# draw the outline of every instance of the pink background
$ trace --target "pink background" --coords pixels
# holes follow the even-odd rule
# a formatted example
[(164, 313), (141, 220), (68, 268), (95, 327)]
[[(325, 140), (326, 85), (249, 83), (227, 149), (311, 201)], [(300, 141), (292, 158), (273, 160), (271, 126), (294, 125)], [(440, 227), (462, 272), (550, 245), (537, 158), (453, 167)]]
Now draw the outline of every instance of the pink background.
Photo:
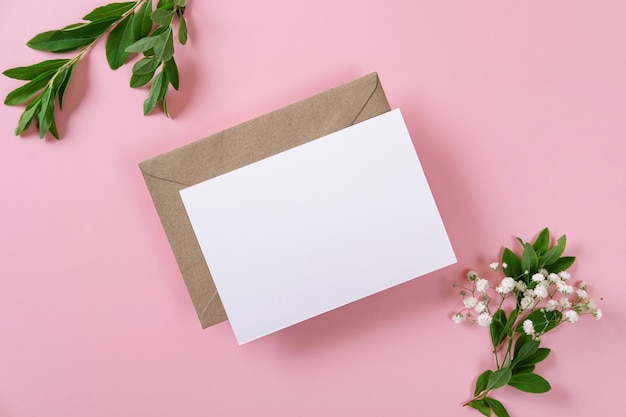
[[(461, 301), (451, 286), (469, 267), (483, 271), (517, 235), (530, 240), (544, 225), (569, 238), (569, 253), (579, 258), (571, 274), (588, 282), (606, 315), (599, 323), (588, 315), (543, 337), (553, 353), (537, 370), (553, 384), (552, 392), (535, 396), (506, 388), (496, 394), (513, 415), (615, 416), (623, 413), (626, 278), (623, 274), (626, 198), (626, 30), (624, 1), (554, 1), (482, 2), (320, 0), (313, 2), (286, 1), (189, 0), (190, 43), (176, 50), (182, 88), (169, 99), (172, 121), (159, 114), (142, 118), (141, 107), (147, 91), (127, 88), (131, 66), (109, 71), (101, 42), (80, 64), (58, 121), (63, 140), (39, 140), (32, 129), (20, 139), (12, 136), (22, 108), (1, 106), (0, 119), (0, 415), (14, 417), (55, 416), (470, 416), (479, 414), (459, 406), (469, 395), (476, 375), (491, 365), (488, 330), (454, 325), (449, 318)], [(370, 72), (378, 71), (391, 105), (402, 109), (460, 263), (243, 346), (238, 347), (228, 322), (202, 331), (136, 163), (140, 161)], [(37, 33), (72, 23), (102, 2), (94, 0), (23, 1), (0, 5), (1, 69), (30, 64), (48, 57), (24, 46)], [(1, 97), (22, 83), (0, 76)]]

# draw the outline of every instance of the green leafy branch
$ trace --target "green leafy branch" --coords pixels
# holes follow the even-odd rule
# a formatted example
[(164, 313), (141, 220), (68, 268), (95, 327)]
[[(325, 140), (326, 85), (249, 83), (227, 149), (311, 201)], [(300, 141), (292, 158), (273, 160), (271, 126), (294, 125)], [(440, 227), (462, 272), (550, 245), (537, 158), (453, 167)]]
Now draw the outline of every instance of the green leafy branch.
[[(535, 372), (536, 365), (546, 359), (551, 349), (540, 347), (540, 337), (566, 321), (576, 323), (579, 314), (591, 314), (597, 319), (601, 318), (602, 312), (588, 295), (585, 282), (575, 287), (570, 284), (570, 275), (566, 271), (575, 261), (575, 257), (563, 256), (567, 240), (565, 235), (558, 238), (555, 245), (550, 245), (551, 239), (549, 231), (546, 227), (538, 235), (533, 244), (517, 238), (522, 248), (521, 258), (508, 248), (504, 248), (501, 264), (494, 263), (489, 266), (496, 272), (501, 265), (504, 276), (494, 287), (489, 286), (489, 281), (480, 277), (474, 270), (467, 273), (472, 288), (465, 287), (461, 294), (464, 298), (465, 309), (454, 316), (453, 320), (458, 323), (467, 319), (489, 328), (496, 369), (485, 371), (477, 378), (473, 395), (464, 405), (475, 409), (485, 416), (509, 417), (507, 410), (500, 402), (490, 396), (491, 392), (507, 385), (522, 391), (532, 393), (544, 393), (551, 389), (549, 382)], [(507, 299), (515, 305), (508, 316), (503, 307)], [(496, 292), (497, 296), (493, 296), (490, 291)], [(478, 312), (477, 320), (472, 318)], [(494, 300), (495, 306), (489, 307)], [(499, 352), (505, 353), (499, 358)]]
[(46, 60), (33, 65), (8, 69), (2, 73), (10, 78), (27, 81), (24, 85), (10, 92), (5, 99), (5, 105), (26, 105), (14, 133), (19, 136), (35, 121), (41, 139), (49, 132), (59, 140), (55, 117), (56, 101), (62, 111), (64, 96), (79, 60), (103, 37), (108, 35), (105, 47), (107, 61), (111, 69), (115, 70), (127, 62), (131, 53), (141, 53), (145, 56), (134, 65), (130, 82), (131, 87), (136, 88), (152, 83), (143, 107), (144, 114), (150, 114), (157, 104), (161, 102), (165, 115), (169, 117), (166, 100), (170, 84), (176, 91), (179, 87), (179, 73), (174, 57), (174, 43), (175, 21), (178, 22), (177, 42), (184, 45), (188, 38), (186, 21), (184, 17), (187, 0), (158, 0), (155, 10), (152, 0), (139, 0), (129, 2), (113, 3), (98, 7), (83, 17), (83, 22), (70, 25), (58, 30), (49, 31), (38, 34), (26, 44), (33, 49), (55, 53), (78, 52), (73, 58)]

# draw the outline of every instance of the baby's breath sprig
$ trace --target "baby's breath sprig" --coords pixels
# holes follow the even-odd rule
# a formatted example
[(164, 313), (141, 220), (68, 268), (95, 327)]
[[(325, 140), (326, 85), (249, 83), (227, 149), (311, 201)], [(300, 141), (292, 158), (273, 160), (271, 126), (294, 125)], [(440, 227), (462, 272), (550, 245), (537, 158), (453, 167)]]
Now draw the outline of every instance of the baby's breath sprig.
[[(178, 21), (178, 40), (181, 45), (187, 42), (187, 26), (184, 15), (188, 0), (158, 0), (154, 11), (153, 0), (137, 0), (128, 2), (112, 3), (97, 8), (83, 17), (83, 21), (60, 29), (39, 33), (26, 44), (34, 50), (56, 53), (78, 52), (72, 59), (52, 59), (28, 66), (12, 68), (3, 72), (5, 76), (28, 82), (9, 93), (4, 102), (7, 106), (27, 103), (14, 134), (19, 135), (35, 121), (42, 139), (48, 131), (59, 140), (55, 117), (56, 100), (62, 110), (64, 96), (78, 62), (103, 36), (108, 35), (105, 47), (107, 62), (113, 71), (124, 64), (133, 52), (141, 52), (145, 57), (134, 65), (131, 87), (140, 87), (152, 82), (148, 97), (144, 103), (144, 114), (151, 113), (160, 101), (167, 117), (166, 95), (170, 84), (176, 90), (179, 86), (179, 76), (174, 56), (174, 20)], [(162, 71), (154, 76), (160, 66)]]
[(588, 293), (588, 288), (585, 282), (574, 284), (567, 269), (574, 263), (575, 257), (563, 256), (567, 236), (560, 237), (554, 246), (550, 245), (551, 238), (548, 228), (544, 228), (532, 244), (518, 239), (522, 247), (522, 254), (520, 258), (511, 250), (505, 247), (501, 263), (493, 262), (488, 266), (496, 275), (492, 282), (482, 277), (475, 271), (470, 271), (466, 274), (467, 284), (454, 283), (453, 287), (460, 287), (464, 308), (453, 315), (452, 320), (459, 324), (466, 321), (485, 327), (489, 327), (496, 369), (483, 372), (477, 379), (473, 396), (463, 405), (473, 407), (485, 416), (510, 417), (502, 403), (489, 396), (492, 390), (508, 385), (525, 392), (540, 393), (549, 391), (551, 387), (547, 380), (534, 372), (537, 364), (547, 358), (551, 350), (540, 346), (540, 337), (565, 322), (576, 323), (581, 315), (589, 314), (599, 320), (602, 316), (602, 311)]

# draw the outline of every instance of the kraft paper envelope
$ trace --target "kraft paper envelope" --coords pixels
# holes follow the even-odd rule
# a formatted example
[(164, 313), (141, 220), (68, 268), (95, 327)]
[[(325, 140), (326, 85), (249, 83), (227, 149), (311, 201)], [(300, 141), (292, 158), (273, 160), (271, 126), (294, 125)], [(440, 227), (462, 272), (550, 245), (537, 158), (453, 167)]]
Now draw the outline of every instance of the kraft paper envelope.
[(389, 111), (390, 107), (377, 74), (373, 73), (348, 83), (241, 124), (140, 163), (139, 165), (203, 328), (227, 320), (227, 316), (183, 205), (179, 191), (190, 186), (268, 157)]

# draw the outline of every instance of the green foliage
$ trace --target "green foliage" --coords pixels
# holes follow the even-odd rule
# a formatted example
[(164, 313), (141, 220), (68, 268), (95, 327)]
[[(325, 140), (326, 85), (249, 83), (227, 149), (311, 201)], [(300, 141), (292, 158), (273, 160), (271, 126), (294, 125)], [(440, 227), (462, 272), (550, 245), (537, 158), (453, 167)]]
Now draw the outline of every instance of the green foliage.
[(178, 90), (179, 86), (179, 74), (177, 66), (173, 56), (172, 58), (164, 63), (164, 67), (169, 79), (170, 83), (174, 89)]
[(523, 243), (523, 250), (521, 262), (521, 267), (524, 278), (527, 283), (530, 281), (530, 277), (538, 270), (538, 258), (533, 246), (528, 243)]
[(474, 392), (474, 396), (476, 396), (487, 389), (487, 384), (491, 375), (493, 372), (490, 370), (486, 370), (477, 378), (475, 390)]
[(48, 71), (55, 71), (59, 68), (68, 63), (70, 59), (55, 59), (53, 60), (48, 60), (26, 67), (19, 67), (7, 70), (3, 74), (11, 78), (22, 80), (32, 80), (39, 75)]
[(512, 376), (507, 384), (519, 390), (530, 393), (543, 393), (549, 391), (551, 387), (547, 380), (540, 376), (536, 374), (532, 373), (520, 373)]
[[(560, 237), (552, 244), (549, 228), (543, 228), (532, 243), (517, 239), (521, 246), (521, 255), (508, 248), (504, 248), (501, 259), (502, 270), (509, 281), (505, 284), (503, 280), (498, 287), (499, 297), (494, 299), (476, 285), (477, 279), (470, 280), (472, 288), (464, 288), (463, 297), (483, 297), (480, 301), (488, 304), (492, 299), (495, 304), (486, 314), (491, 314), (490, 335), (497, 370), (486, 370), (477, 378), (473, 396), (465, 405), (475, 409), (485, 416), (508, 417), (508, 413), (501, 403), (488, 395), (494, 390), (507, 385), (522, 391), (532, 393), (543, 393), (549, 391), (551, 387), (547, 380), (535, 372), (537, 365), (546, 359), (552, 350), (540, 346), (540, 337), (560, 325), (563, 321), (565, 309), (570, 309), (580, 314), (592, 313), (595, 317), (599, 312), (589, 298), (577, 296), (572, 290), (572, 286), (565, 283), (570, 277), (561, 273), (571, 267), (576, 258), (564, 255), (567, 239), (565, 235)], [(515, 303), (508, 316), (504, 306), (507, 298), (511, 298)], [(560, 297), (565, 296), (573, 294), (567, 307), (559, 302)], [(517, 281), (516, 289), (509, 292), (511, 278)], [(472, 317), (473, 311), (466, 305), (467, 317)], [(533, 326), (523, 326), (528, 319)], [(462, 310), (456, 317), (464, 315)], [(561, 288), (571, 287), (567, 291)], [(553, 274), (560, 274), (556, 278)], [(484, 294), (478, 295), (477, 291)]]
[(127, 47), (135, 41), (132, 23), (134, 17), (134, 13), (130, 13), (120, 21), (118, 25), (112, 30), (107, 39), (105, 48), (107, 61), (111, 69), (115, 70), (123, 65), (127, 61), (129, 54), (126, 50)]
[(532, 246), (538, 256), (540, 256), (548, 250), (550, 239), (549, 228), (544, 228), (539, 234)]
[(491, 409), (489, 405), (485, 399), (476, 399), (478, 400), (473, 400), (467, 403), (470, 407), (474, 408), (479, 411), (479, 412), (485, 416), (490, 417), (491, 415)]
[(568, 256), (562, 257), (558, 259), (554, 262), (545, 266), (546, 269), (552, 272), (560, 272), (565, 271), (571, 267), (575, 260), (575, 257)]
[(516, 278), (521, 276), (522, 272), (521, 263), (519, 259), (515, 253), (508, 248), (505, 248), (503, 252), (502, 261), (503, 268), (505, 275), (511, 277)]
[[(562, 318), (562, 313), (556, 310), (552, 311), (547, 311), (544, 309), (539, 309), (541, 310), (536, 310), (530, 313), (526, 318), (529, 319), (533, 322), (535, 333), (539, 335), (543, 334), (553, 329), (558, 326), (561, 322)], [(522, 332), (522, 324), (519, 324), (515, 331)]]
[[(98, 7), (84, 16), (82, 22), (69, 25), (61, 29), (40, 33), (27, 42), (28, 46), (36, 50), (55, 53), (78, 52), (72, 59), (50, 59), (32, 65), (7, 69), (3, 74), (14, 79), (29, 81), (8, 94), (4, 102), (8, 105), (26, 104), (15, 131), (18, 136), (35, 121), (42, 139), (49, 131), (55, 138), (59, 138), (54, 117), (56, 102), (62, 110), (64, 96), (76, 67), (82, 56), (92, 48), (97, 41), (106, 36), (105, 53), (110, 68), (115, 70), (125, 64), (133, 53), (141, 53), (145, 56), (134, 65), (130, 82), (131, 87), (136, 88), (152, 83), (143, 107), (145, 114), (151, 113), (158, 104), (162, 104), (165, 115), (168, 116), (166, 97), (170, 85), (175, 89), (179, 88), (179, 73), (174, 57), (174, 23), (178, 21), (178, 39), (181, 44), (187, 43), (187, 25), (183, 16), (187, 4), (186, 0), (159, 0), (154, 11), (153, 0), (135, 0), (137, 1), (111, 3)], [(162, 66), (163, 70), (157, 74), (157, 69)]]
[(492, 321), (490, 325), (490, 331), (492, 342), (494, 349), (498, 347), (504, 338), (506, 334), (507, 330), (506, 328), (507, 320), (505, 312), (500, 309), (493, 315)]
[(490, 390), (500, 388), (507, 384), (510, 380), (512, 376), (512, 372), (510, 368), (504, 367), (493, 372), (489, 377), (487, 384), (486, 390)]
[(513, 367), (529, 358), (536, 353), (539, 347), (540, 343), (538, 340), (531, 340), (523, 344), (519, 350), (519, 351), (514, 357), (512, 364)]
[(97, 8), (82, 18), (85, 20), (93, 21), (94, 20), (112, 17), (119, 18), (126, 14), (129, 11), (135, 8), (137, 4), (136, 2), (126, 2), (122, 3), (113, 3), (103, 6)]
[(510, 417), (508, 413), (501, 402), (492, 398), (486, 397), (484, 400), (490, 407), (493, 411), (497, 417)]

